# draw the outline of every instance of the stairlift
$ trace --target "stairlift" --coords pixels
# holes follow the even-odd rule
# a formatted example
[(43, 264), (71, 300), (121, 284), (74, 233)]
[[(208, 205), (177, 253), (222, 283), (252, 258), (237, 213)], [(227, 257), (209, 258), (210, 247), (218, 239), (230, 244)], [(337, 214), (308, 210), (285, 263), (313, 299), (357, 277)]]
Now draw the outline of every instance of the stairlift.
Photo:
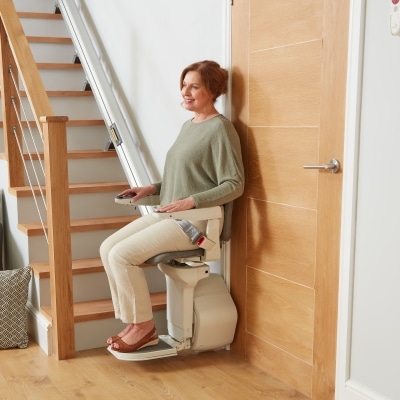
[[(222, 244), (230, 240), (231, 226), (232, 203), (221, 206), (169, 213), (155, 213), (160, 218), (171, 218), (179, 221), (196, 220), (207, 220), (206, 232), (196, 242), (199, 247), (192, 250), (164, 253), (158, 254), (146, 261), (147, 264), (158, 265), (159, 270), (165, 274), (167, 291), (167, 319), (168, 335), (159, 335), (159, 345), (144, 348), (131, 353), (120, 353), (108, 347), (108, 351), (120, 360), (129, 361), (139, 361), (174, 356), (181, 350), (203, 351), (217, 349), (227, 346), (233, 341), (237, 320), (237, 311), (224, 280), (221, 275), (210, 272), (210, 266), (204, 262), (220, 260)], [(131, 205), (153, 205), (157, 203), (158, 196), (149, 196), (136, 202)], [(223, 220), (223, 227), (221, 233), (220, 224)], [(120, 198), (115, 201), (123, 203)]]

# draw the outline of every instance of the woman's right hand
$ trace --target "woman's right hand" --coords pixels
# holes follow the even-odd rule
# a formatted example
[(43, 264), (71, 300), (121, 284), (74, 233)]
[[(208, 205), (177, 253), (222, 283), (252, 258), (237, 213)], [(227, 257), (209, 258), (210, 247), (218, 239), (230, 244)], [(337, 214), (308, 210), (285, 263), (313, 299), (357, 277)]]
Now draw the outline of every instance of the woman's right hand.
[(118, 194), (118, 196), (123, 198), (128, 197), (132, 197), (132, 202), (147, 196), (152, 195), (156, 193), (156, 188), (153, 184), (148, 186), (142, 187), (134, 187), (127, 189), (122, 192)]

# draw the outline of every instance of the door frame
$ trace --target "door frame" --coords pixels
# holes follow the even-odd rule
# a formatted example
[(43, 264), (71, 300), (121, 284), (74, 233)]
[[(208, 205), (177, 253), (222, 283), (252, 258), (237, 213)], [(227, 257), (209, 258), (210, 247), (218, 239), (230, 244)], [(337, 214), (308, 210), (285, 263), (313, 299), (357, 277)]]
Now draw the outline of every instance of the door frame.
[(358, 161), (359, 157), (358, 150), (360, 131), (361, 97), (363, 66), (363, 55), (365, 32), (366, 6), (366, 0), (350, 0), (349, 42), (345, 129), (344, 158), (345, 169), (343, 176), (343, 186), (342, 203), (340, 257), (338, 320), (336, 378), (336, 399), (347, 400), (364, 400), (370, 398), (362, 395), (362, 388), (350, 379), (350, 356), (352, 323), (351, 325), (355, 245), (355, 226), (357, 195)]

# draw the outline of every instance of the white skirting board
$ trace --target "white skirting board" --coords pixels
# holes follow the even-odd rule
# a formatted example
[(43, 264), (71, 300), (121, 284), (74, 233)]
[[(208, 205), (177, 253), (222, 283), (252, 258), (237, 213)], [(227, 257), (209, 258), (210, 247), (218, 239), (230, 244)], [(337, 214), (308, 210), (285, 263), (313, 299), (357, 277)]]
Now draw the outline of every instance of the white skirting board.
[(28, 302), (27, 305), (27, 311), (28, 315), (27, 320), (27, 327), (30, 340), (34, 340), (41, 348), (47, 355), (52, 355), (52, 328), (50, 322), (36, 309)]

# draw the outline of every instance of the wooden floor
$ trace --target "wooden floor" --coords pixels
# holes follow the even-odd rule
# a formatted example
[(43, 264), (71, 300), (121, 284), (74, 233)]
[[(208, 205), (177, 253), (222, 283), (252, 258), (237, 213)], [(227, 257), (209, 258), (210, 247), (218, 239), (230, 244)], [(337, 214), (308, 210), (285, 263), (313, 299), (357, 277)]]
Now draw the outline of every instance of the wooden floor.
[(0, 400), (25, 400), (91, 399), (95, 400), (112, 399), (120, 400), (125, 399), (155, 400), (159, 399), (186, 400), (194, 399), (209, 400), (221, 399), (238, 400), (267, 400), (306, 399), (306, 398), (230, 352), (225, 350), (195, 354), (187, 354), (156, 360), (137, 362), (125, 362), (116, 360), (105, 348), (78, 352), (73, 360), (58, 361), (53, 357), (47, 357), (36, 343), (31, 340), (27, 349), (0, 350)]

